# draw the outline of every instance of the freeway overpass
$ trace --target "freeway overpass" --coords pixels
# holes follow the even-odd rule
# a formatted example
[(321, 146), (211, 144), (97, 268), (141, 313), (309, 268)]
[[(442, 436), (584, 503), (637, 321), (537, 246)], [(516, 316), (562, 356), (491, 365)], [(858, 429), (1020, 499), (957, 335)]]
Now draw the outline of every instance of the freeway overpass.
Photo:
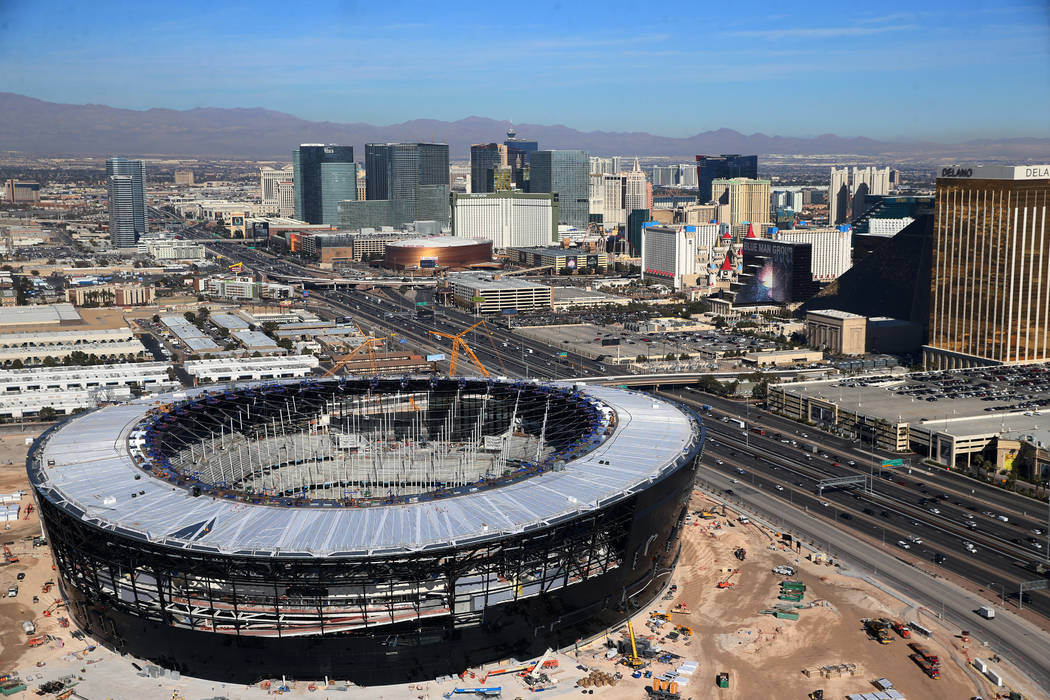
[(398, 278), (390, 277), (368, 278), (326, 278), (295, 276), (276, 272), (268, 272), (267, 275), (275, 279), (279, 279), (288, 284), (300, 284), (309, 289), (327, 289), (352, 286), (361, 287), (408, 287), (435, 286), (437, 281), (433, 278)]
[[(748, 368), (739, 371), (717, 372), (697, 372), (683, 373), (679, 372), (654, 374), (608, 375), (589, 377), (579, 377), (568, 380), (583, 383), (636, 387), (687, 385), (696, 384), (702, 377), (709, 376), (718, 379), (732, 379), (751, 374), (760, 370), (757, 368)], [(790, 376), (813, 374), (826, 372), (827, 368), (820, 369), (807, 369), (761, 370), (763, 375)]]

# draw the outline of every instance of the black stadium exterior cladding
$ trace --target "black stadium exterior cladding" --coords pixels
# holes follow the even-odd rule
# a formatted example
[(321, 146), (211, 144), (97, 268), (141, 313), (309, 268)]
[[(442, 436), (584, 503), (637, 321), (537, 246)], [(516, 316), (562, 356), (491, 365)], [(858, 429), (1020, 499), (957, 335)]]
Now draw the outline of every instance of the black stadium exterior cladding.
[[(631, 392), (531, 382), (416, 378), (314, 381), (247, 386), (194, 394), (161, 407), (143, 406), (132, 422), (111, 429), (133, 444), (112, 467), (138, 485), (148, 482), (162, 499), (176, 498), (202, 515), (181, 519), (167, 537), (144, 532), (137, 521), (99, 523), (69, 481), (63, 481), (62, 433), (77, 430), (79, 416), (51, 429), (30, 451), (28, 469), (72, 616), (83, 629), (113, 648), (195, 676), (245, 684), (263, 678), (346, 678), (363, 685), (423, 680), (512, 656), (523, 658), (588, 637), (650, 602), (661, 591), (678, 557), (680, 532), (703, 443), (703, 425), (688, 409)], [(385, 450), (421, 450), (424, 442), (441, 447), (487, 445), (495, 467), (462, 483), (427, 480), (416, 473), (396, 484), (383, 476), (384, 494), (371, 481), (366, 490), (345, 464), (367, 442), (382, 443)], [(229, 520), (251, 509), (281, 523), (306, 518), (378, 523), (373, 533), (346, 534), (336, 526), (323, 542), (341, 542), (335, 550), (240, 546)], [(570, 486), (617, 467), (622, 456), (641, 455), (629, 431), (657, 418), (683, 427), (682, 446), (665, 465), (623, 464), (645, 476), (617, 493), (598, 493), (594, 503), (577, 501)], [(339, 419), (354, 429), (353, 446), (286, 461), (244, 459), (234, 484), (229, 472), (233, 429), (257, 445), (293, 440), (291, 432), (276, 436), (277, 416), (301, 422), (293, 439), (318, 445), (348, 444), (337, 428)], [(407, 543), (387, 536), (400, 514), (425, 511), (462, 521), (462, 532), (443, 525), (454, 536)], [(499, 528), (497, 513), (528, 493), (549, 498), (552, 488), (574, 505), (552, 517), (519, 517), (520, 526)], [(226, 481), (219, 483), (201, 464), (222, 461)], [(385, 540), (357, 549), (341, 541), (374, 535)], [(493, 517), (462, 515), (482, 498)], [(141, 458), (133, 447), (141, 435)], [(429, 452), (421, 463), (435, 464)], [(502, 495), (519, 488), (508, 502)]]

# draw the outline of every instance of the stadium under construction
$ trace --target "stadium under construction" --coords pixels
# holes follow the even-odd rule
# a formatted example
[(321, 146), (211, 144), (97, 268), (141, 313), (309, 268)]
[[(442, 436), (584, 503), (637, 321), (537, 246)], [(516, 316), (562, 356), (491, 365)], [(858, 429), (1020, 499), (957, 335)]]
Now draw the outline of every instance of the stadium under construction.
[(424, 680), (508, 657), (526, 658), (600, 632), (651, 601), (662, 590), (678, 557), (680, 532), (704, 439), (702, 422), (688, 409), (648, 395), (606, 387), (528, 381), (412, 377), (306, 380), (190, 390), (108, 406), (73, 417), (46, 432), (30, 450), (27, 467), (70, 611), (81, 627), (110, 647), (190, 675), (245, 684), (263, 678), (345, 678), (362, 685)]

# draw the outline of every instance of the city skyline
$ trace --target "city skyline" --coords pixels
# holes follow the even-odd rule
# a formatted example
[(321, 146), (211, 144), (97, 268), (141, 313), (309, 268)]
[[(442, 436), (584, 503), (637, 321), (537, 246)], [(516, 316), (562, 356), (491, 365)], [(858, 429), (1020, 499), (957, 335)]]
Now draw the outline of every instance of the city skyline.
[[(1046, 137), (1050, 93), (1033, 88), (1050, 82), (1050, 42), (1045, 41), (1047, 9), (1015, 2), (994, 7), (936, 2), (918, 10), (902, 3), (852, 11), (827, 3), (809, 7), (807, 16), (778, 14), (782, 7), (755, 8), (747, 15), (716, 6), (697, 17), (689, 5), (667, 6), (645, 18), (584, 3), (538, 8), (524, 16), (497, 8), (415, 6), (401, 9), (397, 16), (378, 8), (331, 2), (306, 15), (276, 4), (212, 6), (193, 3), (179, 10), (142, 6), (130, 14), (120, 4), (47, 10), (48, 3), (0, 10), (0, 56), (8, 67), (0, 89), (64, 103), (107, 104), (128, 109), (262, 106), (312, 120), (390, 124), (421, 117), (453, 121), (475, 115), (529, 123), (563, 124), (583, 130), (646, 131), (675, 137), (723, 127), (793, 136), (814, 136), (829, 132), (890, 140)], [(674, 109), (653, 109), (654, 101), (621, 99), (631, 84), (643, 86)], [(520, 66), (490, 59), (502, 54), (525, 57)], [(594, 99), (618, 103), (617, 109), (593, 110)], [(31, 78), (39, 73), (53, 76), (45, 84)]]

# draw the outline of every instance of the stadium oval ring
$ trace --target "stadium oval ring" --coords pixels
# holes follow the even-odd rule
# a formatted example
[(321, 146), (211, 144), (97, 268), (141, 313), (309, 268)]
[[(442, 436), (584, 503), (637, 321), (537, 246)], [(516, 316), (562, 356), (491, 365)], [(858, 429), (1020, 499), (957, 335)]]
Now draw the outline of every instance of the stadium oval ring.
[(704, 441), (703, 423), (691, 409), (647, 394), (595, 385), (536, 381), (412, 376), (315, 379), (231, 384), (156, 395), (76, 415), (52, 427), (31, 446), (26, 466), (71, 615), (83, 629), (106, 645), (188, 675), (242, 684), (282, 676), (296, 679), (345, 678), (360, 685), (431, 679), (508, 657), (528, 658), (601, 632), (652, 601), (667, 583), (679, 555), (681, 530)]

